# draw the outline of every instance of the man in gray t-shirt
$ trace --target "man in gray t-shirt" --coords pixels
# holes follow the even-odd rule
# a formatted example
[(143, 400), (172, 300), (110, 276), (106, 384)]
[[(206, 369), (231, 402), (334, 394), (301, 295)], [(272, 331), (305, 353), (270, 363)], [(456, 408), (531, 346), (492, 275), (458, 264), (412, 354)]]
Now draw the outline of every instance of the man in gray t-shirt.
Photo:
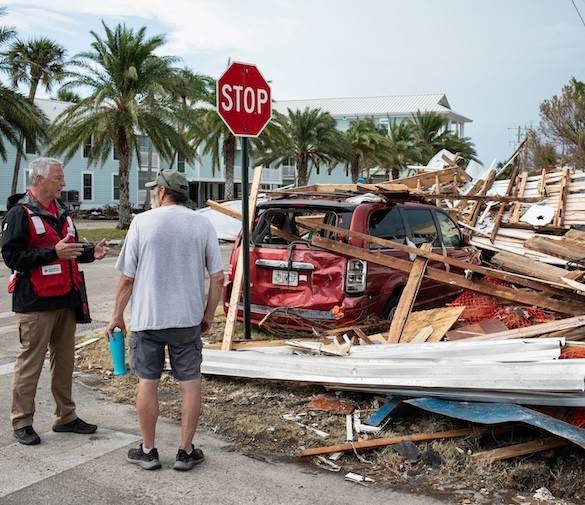
[[(151, 188), (153, 209), (134, 217), (116, 265), (121, 274), (114, 312), (106, 331), (109, 337), (117, 326), (126, 334), (123, 312), (127, 304), (132, 298), (132, 309), (130, 347), (132, 368), (139, 379), (136, 404), (143, 441), (140, 447), (129, 451), (128, 460), (146, 469), (160, 468), (158, 453), (154, 445), (155, 430), (158, 413), (157, 389), (165, 360), (165, 347), (168, 347), (172, 373), (180, 384), (182, 393), (181, 442), (174, 466), (176, 470), (187, 470), (203, 460), (203, 453), (192, 444), (199, 416), (201, 395), (200, 367), (202, 346), (200, 333), (210, 329), (223, 287), (223, 266), (216, 233), (210, 222), (184, 206), (190, 197), (187, 179), (177, 171), (163, 170), (155, 181), (146, 185)], [(205, 304), (205, 271), (210, 277), (209, 293)]]

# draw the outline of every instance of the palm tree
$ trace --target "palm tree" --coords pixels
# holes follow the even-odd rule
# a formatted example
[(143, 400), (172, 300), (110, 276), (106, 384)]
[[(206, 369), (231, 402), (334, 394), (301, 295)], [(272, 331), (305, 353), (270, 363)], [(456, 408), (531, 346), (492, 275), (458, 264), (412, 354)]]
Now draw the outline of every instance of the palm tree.
[(364, 169), (368, 169), (380, 165), (385, 161), (388, 154), (389, 143), (380, 126), (379, 127), (372, 118), (353, 120), (345, 134), (348, 142), (351, 147), (351, 154), (348, 161), (349, 163), (352, 182), (356, 183), (358, 178)]
[[(46, 118), (40, 110), (24, 96), (0, 83), (0, 157), (6, 162), (7, 154), (5, 141), (16, 148), (17, 156), (22, 154), (23, 148), (23, 138), (28, 143), (26, 144), (37, 150), (39, 139), (44, 136), (46, 127)], [(0, 46), (2, 46), (16, 34), (12, 29), (5, 27), (0, 27)], [(3, 53), (0, 62), (0, 70), (9, 71), (9, 66)], [(5, 14), (5, 9), (0, 7), (0, 17)], [(16, 190), (13, 184), (13, 194)]]
[[(43, 85), (47, 92), (51, 90), (53, 83), (62, 80), (65, 64), (65, 49), (53, 40), (42, 37), (25, 41), (18, 39), (14, 41), (4, 55), (7, 63), (11, 82), (15, 88), (24, 83), (29, 85), (28, 99), (33, 104), (39, 84)], [(15, 162), (12, 181), (12, 193), (16, 192), (23, 151), (24, 136), (20, 136), (19, 143), (20, 148), (17, 152)]]
[[(213, 88), (215, 90), (215, 83), (214, 79), (208, 76), (195, 73), (187, 68), (181, 68), (176, 71), (173, 76), (170, 85), (170, 95), (173, 100), (177, 115), (177, 127), (181, 134), (188, 136), (187, 125), (198, 119), (197, 107), (203, 104), (214, 104)], [(168, 167), (172, 169), (177, 157), (175, 152)]]
[(70, 79), (63, 87), (67, 89), (83, 88), (88, 95), (69, 107), (55, 120), (49, 154), (65, 154), (65, 161), (70, 160), (87, 139), (91, 138), (92, 144), (88, 158), (89, 165), (101, 163), (102, 166), (109, 158), (113, 148), (119, 159), (119, 228), (126, 228), (130, 225), (131, 215), (129, 195), (129, 175), (133, 152), (138, 159), (140, 155), (139, 136), (145, 133), (163, 158), (170, 159), (175, 149), (188, 159), (192, 157), (192, 149), (176, 130), (172, 111), (167, 100), (146, 100), (156, 89), (163, 90), (168, 86), (176, 58), (156, 56), (154, 52), (164, 44), (164, 36), (146, 37), (146, 27), (135, 31), (120, 23), (113, 30), (103, 23), (105, 38), (92, 31), (93, 40), (90, 51), (79, 54), (73, 64), (78, 70), (69, 74)]
[(448, 130), (449, 120), (446, 116), (433, 112), (429, 112), (423, 113), (419, 111), (411, 117), (414, 129), (415, 144), (421, 149), (421, 162), (425, 164), (441, 149), (446, 149), (452, 152), (457, 152), (463, 157), (469, 160), (476, 159), (476, 153), (473, 142), (467, 137), (462, 138)]
[(287, 115), (278, 112), (274, 113), (272, 123), (255, 142), (255, 156), (261, 164), (274, 162), (278, 165), (286, 164), (291, 159), (295, 161), (297, 172), (297, 185), (302, 186), (308, 184), (311, 168), (326, 165), (331, 169), (338, 163), (346, 161), (351, 155), (350, 147), (343, 133), (336, 129), (336, 120), (328, 113), (316, 108), (306, 108), (302, 110), (289, 110)]
[(55, 99), (60, 101), (72, 103), (77, 103), (81, 100), (81, 96), (79, 94), (67, 89), (59, 89), (56, 94)]
[(395, 120), (390, 122), (387, 134), (389, 143), (388, 154), (384, 164), (388, 168), (388, 172), (391, 172), (392, 179), (399, 179), (401, 170), (405, 170), (409, 164), (420, 163), (422, 154), (420, 147), (416, 145), (414, 126), (412, 122), (408, 120), (404, 121), (397, 121)]

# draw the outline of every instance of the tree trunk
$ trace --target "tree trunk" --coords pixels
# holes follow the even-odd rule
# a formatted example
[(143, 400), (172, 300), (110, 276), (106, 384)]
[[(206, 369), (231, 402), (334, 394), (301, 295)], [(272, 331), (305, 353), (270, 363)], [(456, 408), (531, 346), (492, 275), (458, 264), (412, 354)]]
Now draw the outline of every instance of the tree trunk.
[[(148, 142), (148, 152), (147, 157), (148, 155), (147, 162), (148, 163), (147, 174), (148, 182), (150, 182), (152, 178), (152, 164), (153, 152), (152, 143), (149, 137)], [(146, 194), (144, 204), (144, 210), (149, 210), (151, 206), (150, 197), (150, 191), (147, 187)]]
[(130, 150), (125, 132), (120, 130), (118, 137), (119, 169), (119, 219), (118, 228), (123, 229), (128, 229), (131, 221), (131, 210), (129, 196), (129, 174), (131, 162)]
[(236, 151), (236, 137), (231, 134), (224, 140), (223, 147), (223, 151), (225, 171), (225, 189), (224, 198), (227, 200), (234, 200), (234, 170)]
[(305, 154), (303, 152), (297, 156), (296, 163), (297, 167), (297, 186), (304, 186), (308, 184), (309, 177), (308, 168), (308, 160)]
[(395, 180), (400, 178), (400, 168), (395, 166), (393, 166), (391, 170), (392, 174), (392, 179)]
[[(24, 141), (24, 135), (20, 133), (18, 142), (12, 181), (11, 190), (11, 194), (15, 194), (18, 189), (18, 182), (21, 162), (23, 153)], [(32, 80), (28, 98), (33, 104), (39, 80)]]
[(352, 183), (357, 183), (357, 180), (359, 176), (360, 165), (359, 160), (360, 162), (359, 157), (355, 157), (351, 160), (350, 167), (350, 171), (351, 175)]

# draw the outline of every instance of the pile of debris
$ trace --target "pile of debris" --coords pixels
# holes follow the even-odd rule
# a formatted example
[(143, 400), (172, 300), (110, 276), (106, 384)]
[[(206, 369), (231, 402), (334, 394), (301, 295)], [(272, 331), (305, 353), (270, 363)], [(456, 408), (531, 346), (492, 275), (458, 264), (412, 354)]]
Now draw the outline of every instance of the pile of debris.
[[(407, 178), (375, 184), (318, 184), (269, 192), (269, 198), (295, 197), (371, 201), (393, 197), (435, 204), (446, 209), (471, 236), (471, 244), (484, 251), (483, 262), (473, 263), (433, 251), (430, 243), (418, 247), (372, 236), (323, 223), (323, 219), (298, 216), (295, 223), (308, 234), (282, 237), (290, 241), (302, 241), (348, 258), (355, 258), (405, 273), (408, 278), (391, 321), (366, 321), (338, 328), (305, 321), (310, 339), (285, 339), (257, 342), (232, 342), (231, 335), (220, 348), (240, 351), (226, 354), (215, 344), (204, 349), (203, 374), (321, 385), (331, 389), (377, 394), (389, 399), (377, 415), (386, 419), (401, 401), (425, 410), (479, 424), (527, 423), (553, 436), (491, 451), (488, 458), (502, 459), (552, 449), (570, 442), (585, 449), (585, 342), (585, 298), (585, 232), (577, 228), (585, 223), (585, 204), (580, 204), (580, 193), (585, 190), (585, 174), (566, 169), (530, 176), (513, 165), (519, 149), (499, 171), (476, 166), (469, 172), (458, 156), (447, 158), (445, 167), (421, 172)], [(301, 457), (379, 447), (402, 442), (465, 436), (465, 430), (359, 441), (351, 440), (348, 427), (348, 444), (302, 450)], [(449, 306), (418, 312), (412, 310), (423, 278), (459, 288), (462, 292)], [(375, 248), (389, 248), (410, 254), (410, 261), (383, 253)], [(510, 179), (496, 180), (508, 167), (513, 167)], [(339, 240), (326, 239), (317, 232), (325, 231)], [(231, 209), (224, 214), (237, 219), (240, 215)], [(213, 208), (223, 213), (222, 206), (211, 201)], [(228, 325), (235, 323), (235, 312), (228, 320)]]

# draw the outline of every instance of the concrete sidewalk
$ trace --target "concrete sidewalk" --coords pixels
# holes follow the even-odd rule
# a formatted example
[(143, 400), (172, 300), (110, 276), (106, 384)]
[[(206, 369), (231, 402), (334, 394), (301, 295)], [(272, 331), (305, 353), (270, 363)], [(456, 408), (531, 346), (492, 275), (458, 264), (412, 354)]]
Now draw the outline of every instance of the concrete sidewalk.
[[(11, 392), (12, 369), (19, 347), (15, 317), (10, 311), (10, 296), (0, 289), (0, 424), (0, 505), (68, 504), (75, 505), (109, 504), (174, 505), (181, 503), (232, 504), (267, 504), (321, 505), (354, 503), (412, 505), (431, 505), (443, 503), (433, 499), (362, 486), (344, 481), (342, 474), (331, 474), (309, 465), (282, 463), (271, 464), (251, 459), (232, 451), (229, 446), (212, 435), (203, 433), (196, 436), (196, 444), (203, 447), (207, 461), (190, 472), (180, 473), (171, 469), (178, 445), (179, 425), (172, 421), (161, 419), (158, 426), (157, 444), (163, 465), (161, 470), (148, 472), (126, 462), (127, 449), (138, 443), (139, 437), (134, 409), (129, 406), (113, 403), (81, 382), (92, 378), (78, 377), (75, 381), (75, 397), (80, 418), (99, 424), (98, 433), (86, 437), (74, 434), (58, 434), (51, 432), (54, 404), (51, 395), (47, 363), (41, 377), (36, 403), (35, 428), (44, 440), (40, 446), (26, 447), (15, 442), (9, 419)], [(93, 318), (97, 323), (109, 320), (113, 307), (113, 296), (118, 275), (113, 268), (115, 257), (84, 266)], [(0, 283), (7, 281), (8, 271), (0, 268)]]
[(159, 421), (157, 444), (163, 465), (160, 471), (148, 472), (127, 463), (125, 457), (127, 450), (139, 441), (135, 413), (131, 407), (113, 403), (76, 380), (75, 395), (80, 416), (101, 426), (94, 436), (51, 433), (53, 403), (48, 382), (48, 373), (44, 371), (39, 389), (35, 427), (43, 439), (41, 446), (26, 447), (14, 442), (9, 422), (10, 387), (11, 373), (0, 376), (0, 404), (4, 405), (0, 419), (0, 502), (4, 505), (15, 504), (158, 504), (162, 505), (188, 502), (197, 503), (224, 504), (329, 504), (356, 503), (383, 504), (392, 503), (417, 505), (441, 503), (433, 499), (402, 494), (345, 482), (341, 475), (310, 469), (302, 465), (284, 463), (270, 464), (251, 459), (231, 451), (229, 446), (209, 434), (198, 434), (196, 442), (205, 452), (207, 461), (187, 474), (170, 469), (177, 449), (179, 426), (174, 422), (163, 419)]

